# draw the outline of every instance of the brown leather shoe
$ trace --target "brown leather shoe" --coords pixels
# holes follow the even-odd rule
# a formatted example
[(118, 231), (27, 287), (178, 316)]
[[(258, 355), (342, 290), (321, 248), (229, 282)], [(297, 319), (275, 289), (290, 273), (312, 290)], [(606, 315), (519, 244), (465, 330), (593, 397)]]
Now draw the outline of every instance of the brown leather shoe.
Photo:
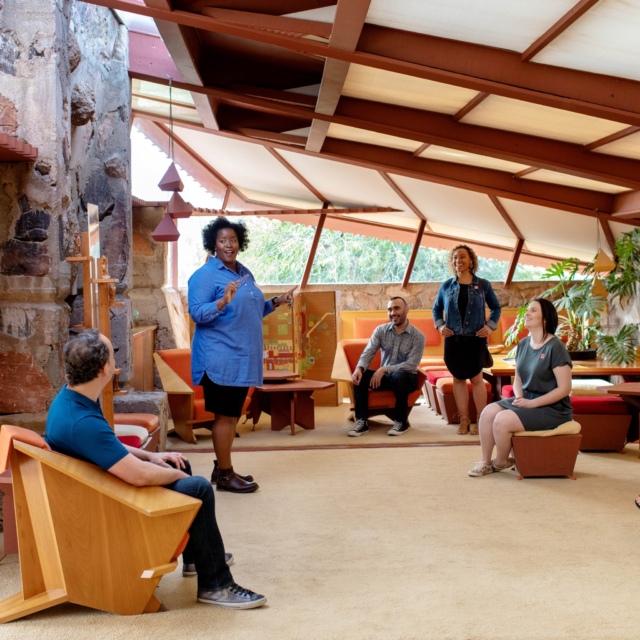
[(257, 483), (253, 482), (248, 482), (236, 474), (233, 470), (233, 468), (225, 469), (220, 468), (218, 471), (218, 477), (216, 485), (218, 490), (227, 491), (237, 493), (248, 493), (255, 492), (259, 487)]
[[(219, 471), (218, 461), (214, 459), (214, 468), (211, 475), (211, 484), (217, 484)], [(253, 476), (249, 475), (245, 475), (235, 474), (240, 478), (250, 483), (254, 481)]]

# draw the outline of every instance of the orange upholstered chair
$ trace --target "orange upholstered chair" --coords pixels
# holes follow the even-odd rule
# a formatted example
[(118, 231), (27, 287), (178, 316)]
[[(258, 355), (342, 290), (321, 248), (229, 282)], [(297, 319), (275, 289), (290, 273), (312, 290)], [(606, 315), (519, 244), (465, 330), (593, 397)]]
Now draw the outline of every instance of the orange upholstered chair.
[[(155, 591), (161, 577), (177, 568), (177, 556), (184, 547), (185, 537), (202, 501), (159, 487), (134, 487), (91, 464), (51, 451), (45, 441), (36, 433), (19, 427), (4, 425), (0, 429), (0, 473), (11, 466), (21, 573), (22, 591), (0, 602), (0, 623), (9, 622), (65, 602), (69, 602), (109, 612), (128, 615), (159, 611), (161, 605)], [(128, 534), (123, 542), (123, 531)]]
[[(193, 425), (206, 428), (211, 428), (215, 415), (205, 409), (204, 393), (202, 386), (193, 384), (191, 377), (191, 349), (170, 349), (154, 352), (154, 358), (164, 389), (167, 394), (175, 431), (179, 437), (187, 442), (196, 443), (196, 438), (193, 432)], [(253, 389), (250, 387), (243, 409), (243, 415), (247, 414)]]
[[(371, 390), (369, 394), (369, 416), (384, 415), (393, 420), (393, 410), (395, 406), (395, 397), (392, 391)], [(362, 353), (368, 342), (368, 339), (343, 340), (342, 345), (351, 373), (355, 370), (358, 361)], [(418, 370), (418, 385), (416, 390), (409, 395), (408, 405), (410, 411), (420, 396), (426, 377), (422, 371)], [(381, 356), (379, 350), (370, 365), (370, 368), (375, 369), (380, 368)], [(353, 385), (348, 383), (349, 392), (353, 408), (354, 404)]]

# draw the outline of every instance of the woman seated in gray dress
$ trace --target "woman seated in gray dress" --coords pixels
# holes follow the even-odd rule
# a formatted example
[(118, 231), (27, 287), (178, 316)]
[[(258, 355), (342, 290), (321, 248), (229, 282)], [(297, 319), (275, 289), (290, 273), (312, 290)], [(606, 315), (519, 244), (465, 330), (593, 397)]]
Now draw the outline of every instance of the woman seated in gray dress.
[[(512, 446), (511, 442), (513, 433), (521, 431), (535, 431), (552, 429), (573, 419), (569, 395), (571, 388), (571, 359), (563, 343), (554, 335), (558, 324), (558, 315), (552, 303), (545, 299), (535, 298), (530, 303), (526, 313), (524, 325), (530, 334), (518, 343), (516, 355), (516, 372), (513, 385), (515, 397), (492, 403), (485, 408), (479, 420), (479, 431), (481, 444), (482, 458), (468, 473), (471, 477), (478, 477), (511, 468), (515, 462), (509, 456)], [(494, 446), (496, 450), (496, 457), (492, 460)]]

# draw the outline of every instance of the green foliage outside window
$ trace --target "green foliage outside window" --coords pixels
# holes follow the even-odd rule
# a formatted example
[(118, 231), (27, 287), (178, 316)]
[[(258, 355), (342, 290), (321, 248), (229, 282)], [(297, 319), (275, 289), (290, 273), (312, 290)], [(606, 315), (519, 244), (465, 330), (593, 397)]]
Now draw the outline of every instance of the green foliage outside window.
[[(413, 246), (408, 244), (325, 229), (322, 233), (310, 278), (310, 284), (361, 284), (402, 281)], [(296, 284), (301, 280), (315, 232), (315, 228), (293, 223), (257, 217), (239, 219), (249, 228), (250, 246), (238, 259), (251, 270), (260, 284)], [(185, 286), (189, 276), (205, 261), (205, 253), (202, 248), (201, 229), (209, 222), (209, 218), (194, 217), (179, 222), (180, 237), (179, 252), (179, 282)], [(447, 265), (449, 251), (420, 247), (411, 278), (411, 282), (440, 282), (451, 276)], [(493, 281), (505, 280), (508, 262), (479, 257), (480, 267), (478, 275)], [(518, 264), (513, 280), (539, 280), (545, 269)]]

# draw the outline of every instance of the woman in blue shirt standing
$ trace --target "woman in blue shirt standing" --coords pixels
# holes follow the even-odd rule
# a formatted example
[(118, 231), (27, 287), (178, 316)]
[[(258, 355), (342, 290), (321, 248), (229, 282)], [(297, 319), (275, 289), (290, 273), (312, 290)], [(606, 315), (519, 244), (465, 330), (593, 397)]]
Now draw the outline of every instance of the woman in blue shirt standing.
[[(453, 378), (453, 390), (460, 421), (458, 435), (470, 433), (477, 436), (477, 426), (471, 426), (468, 407), (469, 399), (467, 380), (471, 382), (474, 402), (478, 417), (486, 405), (487, 397), (482, 372), (486, 358), (488, 336), (496, 329), (501, 311), (501, 306), (489, 282), (475, 275), (478, 268), (478, 260), (474, 251), (466, 245), (458, 245), (450, 251), (449, 266), (455, 275), (440, 286), (432, 311), (435, 325), (444, 338), (444, 361)], [(487, 305), (490, 310), (489, 320), (485, 320), (485, 309)]]
[(237, 260), (237, 254), (249, 245), (248, 231), (243, 223), (231, 223), (226, 217), (218, 217), (203, 229), (203, 246), (211, 255), (207, 262), (192, 275), (188, 283), (188, 299), (189, 313), (196, 326), (192, 347), (192, 382), (203, 386), (206, 410), (215, 414), (212, 431), (212, 439), (216, 458), (211, 479), (218, 489), (238, 493), (249, 493), (259, 488), (252, 476), (242, 476), (235, 473), (231, 463), (231, 451), (237, 424), (250, 386), (261, 386), (263, 381), (263, 352), (262, 319), (279, 305), (292, 302), (293, 289), (282, 295), (265, 300), (250, 271)]

